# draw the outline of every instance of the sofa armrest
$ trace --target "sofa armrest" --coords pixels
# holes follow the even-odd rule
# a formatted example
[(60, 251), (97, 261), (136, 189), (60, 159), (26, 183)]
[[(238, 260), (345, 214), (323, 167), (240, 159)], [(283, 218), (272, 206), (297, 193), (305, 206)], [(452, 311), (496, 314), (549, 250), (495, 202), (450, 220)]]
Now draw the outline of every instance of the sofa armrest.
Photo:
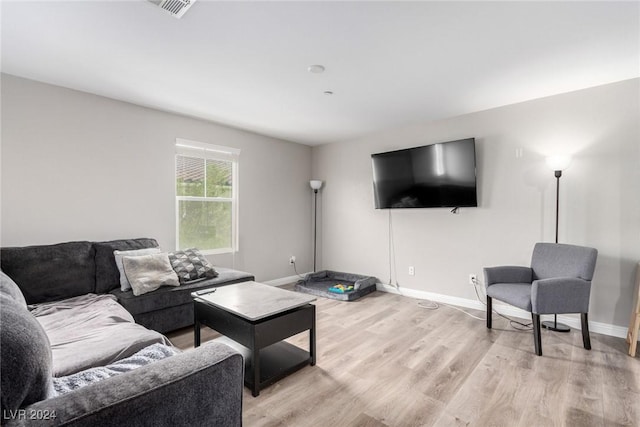
[(578, 278), (553, 278), (537, 280), (532, 283), (531, 295), (532, 305), (532, 312), (538, 314), (579, 313), (587, 313), (589, 304), (591, 282)]
[(485, 286), (487, 287), (496, 283), (532, 283), (532, 269), (528, 267), (516, 266), (500, 266), (498, 267), (490, 267), (484, 268), (484, 272)]
[[(238, 352), (221, 343), (209, 343), (202, 346), (99, 382), (70, 393), (41, 401), (24, 408), (23, 416), (18, 416), (8, 422), (6, 426), (85, 426), (89, 427), (142, 426), (157, 427), (183, 425), (238, 426), (242, 425), (242, 399), (244, 376), (244, 365), (242, 357)], [(29, 419), (31, 415), (36, 418), (40, 415), (51, 417), (52, 413), (56, 418), (45, 422), (41, 419)]]

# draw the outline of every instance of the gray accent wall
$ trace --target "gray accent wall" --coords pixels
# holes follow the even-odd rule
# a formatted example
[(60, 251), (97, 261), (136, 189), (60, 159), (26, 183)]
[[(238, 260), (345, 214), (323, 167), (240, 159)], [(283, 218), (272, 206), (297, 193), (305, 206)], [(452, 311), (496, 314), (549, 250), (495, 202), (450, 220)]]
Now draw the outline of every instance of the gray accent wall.
[[(320, 249), (320, 268), (377, 276), (383, 283), (398, 283), (401, 288), (475, 300), (473, 288), (467, 283), (470, 272), (481, 278), (483, 266), (510, 265), (528, 265), (534, 245), (537, 241), (553, 242), (555, 233), (555, 174), (545, 165), (545, 156), (552, 154), (572, 154), (573, 162), (561, 177), (559, 242), (592, 246), (600, 251), (592, 287), (590, 320), (627, 327), (632, 304), (635, 265), (640, 259), (640, 78), (441, 120), (421, 123), (343, 143), (313, 147), (313, 177), (326, 181), (319, 199)], [(389, 251), (389, 210), (374, 210), (370, 154), (469, 137), (476, 137), (479, 208), (460, 208), (458, 215), (446, 208), (392, 210), (393, 250)], [(408, 275), (409, 266), (415, 267), (415, 276)]]
[(154, 237), (166, 251), (175, 248), (175, 174), (174, 145), (177, 137), (241, 149), (239, 174), (240, 196), (239, 216), (240, 250), (234, 255), (209, 256), (215, 264), (249, 271), (262, 281), (292, 276), (294, 272), (287, 259), (295, 254), (299, 271), (310, 271), (312, 263), (310, 236), (312, 200), (309, 185), (311, 162), (311, 147), (255, 134), (180, 115), (167, 113), (99, 96), (2, 74), (1, 217), (1, 246), (44, 244), (75, 240), (108, 240), (121, 238)]

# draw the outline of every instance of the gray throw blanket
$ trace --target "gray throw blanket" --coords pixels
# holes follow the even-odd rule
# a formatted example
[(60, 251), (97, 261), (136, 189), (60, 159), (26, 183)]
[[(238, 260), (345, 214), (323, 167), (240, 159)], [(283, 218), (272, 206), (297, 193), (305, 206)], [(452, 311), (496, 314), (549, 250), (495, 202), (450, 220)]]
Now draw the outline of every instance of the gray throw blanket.
[(94, 383), (137, 368), (162, 359), (178, 354), (180, 351), (172, 347), (162, 344), (156, 343), (143, 349), (131, 356), (106, 366), (92, 368), (63, 377), (53, 378), (53, 384), (55, 395), (59, 395), (64, 394)]
[(107, 365), (130, 356), (150, 345), (156, 343), (171, 345), (168, 339), (159, 333), (148, 329), (134, 322), (133, 316), (111, 295), (86, 294), (64, 300), (39, 304), (31, 307), (31, 312), (43, 327), (50, 341), (53, 363), (53, 376), (58, 377), (69, 375), (93, 367)]

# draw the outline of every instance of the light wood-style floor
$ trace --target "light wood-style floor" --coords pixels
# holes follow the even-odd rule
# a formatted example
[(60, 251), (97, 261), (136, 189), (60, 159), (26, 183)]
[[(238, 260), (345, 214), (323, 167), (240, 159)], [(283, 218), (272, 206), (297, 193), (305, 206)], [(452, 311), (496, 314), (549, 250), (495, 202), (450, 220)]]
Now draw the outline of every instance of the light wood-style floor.
[[(569, 333), (542, 332), (543, 357), (534, 356), (532, 332), (515, 331), (501, 318), (494, 316), (494, 330), (487, 330), (484, 323), (446, 306), (431, 310), (420, 307), (417, 300), (393, 294), (376, 292), (354, 302), (342, 302), (321, 298), (317, 299), (317, 366), (306, 367), (264, 390), (255, 399), (245, 387), (243, 417), (245, 426), (524, 426), (640, 426), (640, 361), (626, 355), (627, 347), (625, 340), (591, 333), (592, 351), (583, 350), (580, 332), (573, 330)], [(193, 346), (192, 328), (187, 328), (168, 335), (177, 347), (187, 349)], [(303, 348), (308, 349), (308, 332), (288, 340)], [(202, 328), (203, 340), (213, 339), (219, 335), (207, 328)], [(481, 317), (485, 313), (468, 310)]]

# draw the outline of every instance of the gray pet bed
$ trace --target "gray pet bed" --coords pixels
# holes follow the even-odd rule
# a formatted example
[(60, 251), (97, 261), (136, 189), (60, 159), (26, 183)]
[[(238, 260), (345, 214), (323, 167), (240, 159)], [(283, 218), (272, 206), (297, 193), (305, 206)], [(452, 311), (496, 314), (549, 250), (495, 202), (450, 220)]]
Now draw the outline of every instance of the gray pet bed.
[[(376, 290), (376, 278), (374, 277), (326, 270), (314, 273), (309, 273), (303, 280), (299, 280), (295, 286), (295, 290), (318, 296), (345, 301), (352, 301), (357, 299)], [(327, 290), (339, 283), (345, 285), (353, 285), (355, 290), (345, 293), (334, 293)]]

